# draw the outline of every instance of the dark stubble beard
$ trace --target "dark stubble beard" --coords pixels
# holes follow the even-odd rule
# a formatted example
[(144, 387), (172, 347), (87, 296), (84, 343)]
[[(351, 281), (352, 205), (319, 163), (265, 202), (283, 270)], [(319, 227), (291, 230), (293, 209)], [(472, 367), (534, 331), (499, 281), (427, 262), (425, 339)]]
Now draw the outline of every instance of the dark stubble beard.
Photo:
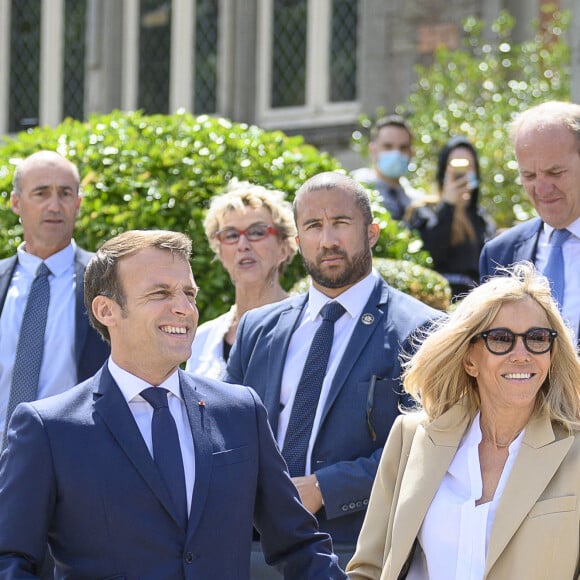
[[(367, 241), (366, 247), (349, 259), (345, 251), (339, 249), (327, 250), (320, 252), (316, 258), (316, 262), (307, 260), (302, 254), (302, 260), (307, 271), (313, 280), (322, 287), (333, 289), (337, 289), (353, 285), (362, 279), (370, 272), (372, 265), (372, 255)], [(345, 260), (345, 265), (344, 269), (339, 270), (333, 275), (323, 273), (318, 264), (326, 255), (331, 256), (342, 256)]]

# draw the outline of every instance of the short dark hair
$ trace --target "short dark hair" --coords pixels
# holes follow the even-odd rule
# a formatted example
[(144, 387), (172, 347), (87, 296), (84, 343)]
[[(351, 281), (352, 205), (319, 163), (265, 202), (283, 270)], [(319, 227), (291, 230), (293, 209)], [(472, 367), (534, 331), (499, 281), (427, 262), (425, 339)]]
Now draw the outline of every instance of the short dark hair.
[(407, 131), (412, 142), (413, 139), (413, 134), (409, 124), (403, 116), (396, 114), (392, 114), (387, 116), (380, 118), (376, 121), (371, 129), (370, 135), (371, 141), (375, 141), (377, 138), (381, 129), (385, 127), (392, 126), (401, 128)]
[(118, 264), (121, 259), (132, 255), (144, 249), (154, 248), (168, 251), (188, 261), (191, 256), (192, 245), (189, 237), (184, 234), (165, 230), (131, 230), (118, 235), (105, 242), (90, 260), (85, 270), (84, 283), (84, 301), (91, 325), (97, 330), (106, 341), (110, 342), (109, 330), (97, 320), (93, 313), (92, 306), (93, 300), (98, 296), (104, 296), (112, 299), (124, 309), (126, 302), (126, 298), (118, 276)]
[(370, 225), (373, 219), (370, 201), (367, 191), (361, 184), (349, 176), (338, 172), (322, 172), (310, 178), (298, 189), (293, 202), (294, 218), (297, 223), (297, 202), (302, 195), (308, 192), (323, 190), (340, 189), (353, 195), (356, 205), (362, 213), (365, 225)]

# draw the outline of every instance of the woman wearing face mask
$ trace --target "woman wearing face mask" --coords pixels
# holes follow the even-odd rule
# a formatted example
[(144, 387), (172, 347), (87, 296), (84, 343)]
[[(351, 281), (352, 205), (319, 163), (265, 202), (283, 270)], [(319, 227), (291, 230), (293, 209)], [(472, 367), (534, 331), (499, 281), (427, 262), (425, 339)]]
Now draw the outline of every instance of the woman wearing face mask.
[(477, 285), (479, 278), (478, 264), (480, 253), (484, 243), (495, 234), (495, 224), (479, 205), (479, 182), (480, 176), (478, 158), (475, 148), (466, 138), (459, 136), (449, 140), (440, 151), (436, 177), (438, 189), (438, 194), (435, 199), (427, 200), (419, 205), (411, 206), (407, 212), (407, 220), (409, 227), (418, 231), (423, 241), (425, 249), (429, 251), (434, 261), (434, 268), (448, 279), (454, 297), (461, 296)]

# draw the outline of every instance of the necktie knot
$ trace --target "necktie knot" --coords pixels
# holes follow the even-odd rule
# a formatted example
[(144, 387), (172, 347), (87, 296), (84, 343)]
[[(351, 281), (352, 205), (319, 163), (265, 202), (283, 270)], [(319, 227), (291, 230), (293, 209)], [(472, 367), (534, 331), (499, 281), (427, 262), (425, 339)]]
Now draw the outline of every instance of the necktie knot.
[(144, 390), (140, 393), (143, 398), (155, 409), (159, 409), (161, 408), (168, 407), (168, 400), (167, 396), (168, 390), (164, 388), (158, 387), (151, 387)]
[(335, 322), (344, 314), (345, 310), (343, 306), (337, 302), (333, 301), (327, 303), (321, 310), (321, 315), (323, 320), (327, 320), (333, 323)]
[(556, 247), (562, 247), (565, 241), (570, 237), (571, 233), (568, 229), (556, 229), (552, 231), (551, 240), (551, 246)]
[(45, 262), (42, 262), (38, 268), (36, 273), (36, 277), (34, 278), (47, 278), (51, 273), (50, 269), (48, 267)]

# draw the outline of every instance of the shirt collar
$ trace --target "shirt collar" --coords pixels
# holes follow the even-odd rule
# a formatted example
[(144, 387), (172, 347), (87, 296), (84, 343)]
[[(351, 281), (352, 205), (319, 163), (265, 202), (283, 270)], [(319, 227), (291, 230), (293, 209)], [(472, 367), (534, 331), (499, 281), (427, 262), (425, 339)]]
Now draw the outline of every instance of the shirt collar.
[[(565, 229), (569, 230), (574, 236), (580, 239), (580, 218), (578, 218), (569, 225)], [(551, 226), (544, 222), (544, 226), (543, 226), (546, 237), (549, 241), (551, 238), (551, 236), (555, 228)]]
[(25, 249), (25, 243), (20, 244), (17, 249), (18, 262), (20, 267), (33, 276), (35, 276), (37, 270), (40, 264), (44, 262), (54, 276), (58, 276), (64, 273), (74, 263), (74, 259), (76, 248), (76, 243), (72, 240), (65, 248), (43, 260), (37, 256), (27, 253)]
[[(152, 386), (152, 385), (123, 369), (113, 361), (112, 357), (108, 358), (108, 368), (113, 378), (117, 384), (127, 403), (138, 397), (143, 390)], [(179, 377), (177, 369), (173, 374), (168, 377), (165, 381), (157, 386), (167, 389), (173, 395), (181, 400), (181, 393), (179, 383)]]
[(309, 290), (308, 305), (307, 307), (310, 315), (313, 320), (320, 315), (320, 311), (328, 302), (335, 301), (340, 303), (345, 309), (352, 319), (357, 317), (361, 314), (364, 307), (368, 301), (375, 285), (378, 275), (374, 269), (371, 273), (335, 298), (330, 298), (311, 285)]

